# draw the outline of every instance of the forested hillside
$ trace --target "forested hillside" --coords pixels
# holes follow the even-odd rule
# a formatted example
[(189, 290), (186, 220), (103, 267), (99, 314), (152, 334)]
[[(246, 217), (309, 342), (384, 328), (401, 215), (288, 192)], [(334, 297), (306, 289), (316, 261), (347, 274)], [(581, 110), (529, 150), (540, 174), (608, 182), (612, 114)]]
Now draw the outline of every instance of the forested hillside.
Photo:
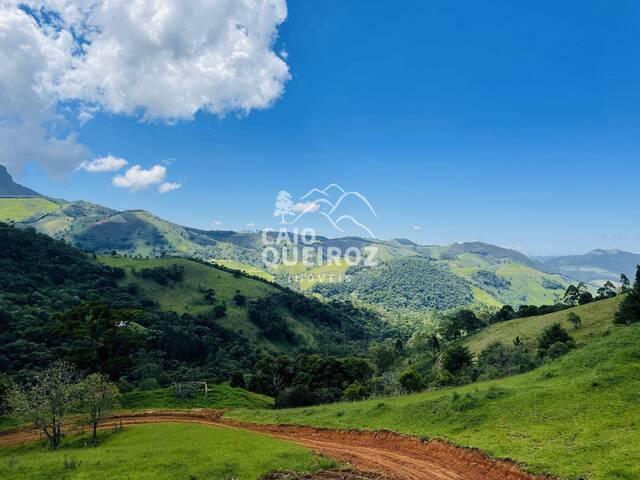
[(348, 298), (354, 296), (363, 302), (385, 306), (389, 308), (417, 310), (426, 309), (444, 310), (469, 304), (473, 301), (472, 291), (468, 284), (445, 268), (427, 259), (419, 257), (404, 257), (386, 261), (376, 267), (352, 267), (346, 271), (350, 278), (348, 282), (315, 285), (313, 290), (328, 297)]
[(205, 379), (216, 382), (234, 379), (237, 384), (248, 382), (256, 364), (268, 356), (301, 351), (340, 355), (363, 354), (372, 340), (384, 338), (394, 333), (376, 314), (358, 309), (347, 303), (328, 303), (308, 298), (259, 279), (247, 277), (241, 273), (185, 259), (164, 259), (141, 261), (111, 257), (103, 261), (35, 232), (0, 224), (0, 370), (18, 378), (44, 368), (57, 359), (65, 359), (84, 372), (99, 371), (107, 374), (125, 389), (134, 386), (153, 388), (167, 385), (173, 380)]

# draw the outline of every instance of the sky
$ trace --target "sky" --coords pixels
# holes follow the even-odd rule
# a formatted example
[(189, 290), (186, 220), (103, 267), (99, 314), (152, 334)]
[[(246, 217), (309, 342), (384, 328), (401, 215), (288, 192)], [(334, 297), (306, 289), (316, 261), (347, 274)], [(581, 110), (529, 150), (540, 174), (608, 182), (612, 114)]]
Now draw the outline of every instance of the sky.
[(436, 1), (375, 2), (332, 0), (260, 0), (247, 7), (231, 0), (206, 0), (187, 8), (177, 0), (111, 1), (108, 8), (91, 1), (35, 0), (20, 6), (10, 0), (0, 0), (0, 103), (0, 163), (7, 165), (18, 181), (51, 197), (91, 201), (117, 209), (144, 209), (176, 223), (206, 229), (245, 230), (280, 226), (273, 214), (276, 194), (289, 191), (295, 208), (318, 233), (333, 236), (365, 234), (359, 226), (343, 221), (341, 233), (320, 216), (302, 195), (334, 183), (361, 194), (372, 208), (353, 195), (340, 206), (378, 238), (407, 238), (423, 244), (481, 241), (519, 249), (531, 255), (581, 253), (594, 248), (619, 248), (640, 253), (640, 226), (637, 203), (640, 167), (640, 3), (629, 1), (512, 2)]

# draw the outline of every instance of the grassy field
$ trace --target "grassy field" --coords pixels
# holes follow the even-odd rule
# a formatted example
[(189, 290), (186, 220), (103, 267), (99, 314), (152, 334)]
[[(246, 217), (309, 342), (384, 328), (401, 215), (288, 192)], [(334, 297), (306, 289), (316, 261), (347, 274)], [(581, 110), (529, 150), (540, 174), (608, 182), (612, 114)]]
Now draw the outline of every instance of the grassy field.
[(544, 281), (554, 281), (564, 289), (569, 284), (559, 275), (545, 273), (522, 264), (510, 262), (497, 262), (476, 254), (464, 253), (451, 260), (442, 261), (455, 274), (472, 282), (474, 274), (480, 271), (491, 271), (504, 280), (510, 282), (510, 287), (503, 289), (498, 289), (487, 287), (480, 289), (474, 290), (474, 295), (477, 301), (493, 306), (504, 304), (516, 305), (527, 304), (541, 305), (554, 303), (557, 294), (561, 290), (553, 290), (544, 286)]
[(284, 470), (305, 472), (318, 470), (335, 466), (332, 461), (316, 456), (306, 449), (281, 441), (243, 431), (196, 425), (160, 424), (131, 427), (121, 432), (103, 434), (103, 440), (98, 447), (85, 447), (87, 436), (64, 439), (62, 449), (51, 452), (39, 443), (0, 449), (0, 478), (16, 480), (40, 478), (57, 479), (99, 479), (116, 478), (136, 480), (178, 479), (183, 480), (209, 479), (226, 480), (254, 480), (271, 471)]
[(222, 408), (271, 408), (274, 402), (272, 398), (242, 389), (229, 387), (228, 385), (208, 385), (209, 389), (206, 402), (204, 398), (204, 389), (198, 392), (197, 398), (191, 399), (181, 399), (175, 397), (173, 387), (161, 389), (144, 391), (138, 390), (126, 393), (122, 396), (120, 407), (125, 410), (160, 409)]
[(583, 478), (593, 480), (640, 479), (640, 409), (637, 404), (640, 387), (640, 324), (630, 327), (612, 327), (612, 331), (563, 357), (527, 374), (455, 388), (449, 388), (400, 397), (288, 410), (257, 411), (241, 410), (229, 413), (231, 417), (255, 422), (301, 424), (337, 428), (388, 429), (429, 438), (440, 437), (460, 445), (479, 448), (494, 456), (511, 458), (522, 463), (533, 472), (554, 474), (567, 479)]
[[(241, 292), (249, 299), (258, 299), (277, 292), (276, 288), (263, 282), (242, 276), (238, 276), (225, 271), (183, 258), (170, 258), (136, 259), (114, 256), (102, 256), (98, 258), (101, 263), (122, 268), (126, 273), (126, 278), (123, 283), (136, 283), (145, 295), (159, 303), (161, 309), (181, 313), (198, 313), (211, 310), (211, 306), (203, 299), (203, 289), (213, 288), (218, 302), (225, 302), (230, 316), (233, 317), (237, 310), (244, 310), (236, 308), (233, 302), (233, 298), (237, 291)], [(175, 265), (184, 267), (184, 280), (174, 285), (163, 286), (153, 281), (134, 275), (133, 270), (138, 271), (144, 268), (151, 268)]]
[[(217, 304), (226, 303), (227, 315), (219, 320), (220, 324), (230, 329), (243, 332), (269, 348), (270, 344), (260, 337), (257, 327), (248, 318), (246, 307), (237, 307), (232, 299), (239, 290), (248, 300), (263, 298), (278, 291), (276, 288), (261, 281), (233, 274), (222, 270), (183, 258), (134, 259), (123, 257), (102, 256), (98, 258), (101, 263), (122, 268), (126, 273), (126, 277), (121, 283), (125, 285), (131, 283), (137, 284), (144, 295), (157, 302), (162, 310), (196, 314), (211, 311), (213, 306), (205, 301), (203, 289), (214, 288)], [(184, 267), (184, 280), (174, 285), (163, 286), (153, 281), (139, 277), (132, 272), (140, 269), (176, 265)]]
[(4, 222), (9, 221), (20, 221), (37, 214), (41, 214), (53, 212), (60, 209), (59, 205), (45, 198), (0, 198), (0, 221)]
[[(596, 302), (549, 314), (540, 316), (520, 318), (492, 325), (465, 340), (465, 344), (475, 352), (478, 353), (492, 342), (499, 341), (509, 345), (518, 335), (526, 345), (533, 347), (540, 332), (546, 327), (554, 323), (560, 323), (566, 328), (580, 345), (600, 336), (607, 330), (612, 328), (613, 313), (617, 310), (619, 303), (623, 297), (619, 296), (614, 298)], [(575, 329), (567, 319), (569, 312), (573, 312), (580, 316), (583, 322), (581, 328)]]
[(233, 260), (215, 259), (212, 262), (223, 266), (231, 269), (238, 270), (250, 275), (262, 278), (269, 281), (274, 281), (275, 276), (266, 271), (254, 266)]

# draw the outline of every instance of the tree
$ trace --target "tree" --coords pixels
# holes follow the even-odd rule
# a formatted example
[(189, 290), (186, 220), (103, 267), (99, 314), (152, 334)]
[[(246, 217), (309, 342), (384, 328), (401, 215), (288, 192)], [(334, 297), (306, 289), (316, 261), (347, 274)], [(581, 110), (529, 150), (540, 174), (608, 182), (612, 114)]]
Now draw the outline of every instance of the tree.
[(390, 340), (378, 343), (373, 343), (369, 348), (369, 355), (376, 366), (379, 373), (382, 373), (390, 369), (395, 362), (397, 357), (397, 352), (394, 343)]
[(30, 421), (45, 434), (49, 441), (51, 449), (57, 449), (60, 444), (63, 420), (74, 408), (78, 399), (78, 389), (76, 385), (77, 375), (73, 367), (64, 362), (56, 362), (48, 369), (36, 375), (33, 383), (23, 387), (16, 387), (12, 392), (10, 398), (10, 405), (17, 416)]
[(416, 392), (422, 389), (424, 384), (424, 381), (421, 375), (411, 368), (406, 370), (401, 373), (398, 380), (404, 391), (411, 393)]
[(573, 306), (579, 304), (581, 297), (581, 295), (587, 292), (587, 288), (584, 282), (581, 282), (576, 286), (571, 283), (565, 292), (563, 299), (564, 303), (568, 304)]
[(620, 285), (621, 283), (620, 292), (624, 293), (628, 291), (630, 287), (630, 282), (628, 277), (623, 273), (621, 273), (620, 278)]
[(504, 305), (495, 313), (491, 319), (491, 322), (494, 323), (506, 321), (513, 319), (516, 315), (514, 309), (509, 305)]
[(465, 369), (473, 366), (473, 356), (470, 350), (466, 347), (460, 344), (454, 344), (445, 350), (442, 360), (442, 368), (450, 373), (455, 374), (460, 372)]
[(561, 344), (568, 349), (574, 347), (575, 343), (573, 339), (565, 329), (558, 323), (554, 323), (543, 330), (538, 339), (538, 347), (541, 356), (546, 356), (551, 347), (557, 348), (557, 344)]
[(100, 374), (95, 373), (88, 376), (82, 381), (80, 386), (82, 407), (87, 412), (89, 421), (91, 423), (93, 431), (93, 442), (97, 444), (97, 427), (100, 421), (116, 404), (119, 397), (119, 392), (116, 386), (112, 383), (108, 381), (107, 377)]
[(614, 323), (627, 325), (638, 322), (640, 321), (640, 265), (637, 266), (635, 284), (621, 303), (614, 319)]
[(585, 291), (579, 294), (578, 303), (580, 305), (584, 305), (592, 302), (593, 300), (593, 296), (589, 291)]
[(597, 299), (602, 299), (611, 298), (616, 296), (616, 288), (614, 284), (610, 281), (607, 281), (604, 285), (597, 290), (598, 295)]
[(450, 341), (461, 338), (478, 330), (484, 327), (483, 323), (471, 310), (461, 310), (451, 315), (449, 315), (444, 318), (439, 328), (439, 332), (445, 340)]
[(286, 216), (294, 215), (294, 205), (291, 196), (288, 192), (284, 191), (280, 191), (277, 195), (275, 202), (275, 209), (273, 215), (275, 217), (281, 217), (281, 223), (286, 225)]
[(570, 312), (567, 317), (567, 319), (574, 327), (574, 329), (578, 329), (581, 327), (582, 323), (581, 317), (575, 313), (574, 312)]

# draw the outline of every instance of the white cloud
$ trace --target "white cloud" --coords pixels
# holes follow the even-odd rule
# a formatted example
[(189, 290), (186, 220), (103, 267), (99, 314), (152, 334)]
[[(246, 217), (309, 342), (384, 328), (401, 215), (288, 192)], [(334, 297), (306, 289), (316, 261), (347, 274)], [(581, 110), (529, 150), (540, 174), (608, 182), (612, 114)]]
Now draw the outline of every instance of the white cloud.
[(256, 226), (256, 224), (252, 222), (250, 224), (249, 222), (246, 226), (249, 228), (255, 228)]
[(419, 231), (423, 228), (419, 225), (413, 225), (412, 228), (415, 231)]
[[(192, 118), (200, 110), (221, 116), (231, 112), (247, 113), (254, 109), (268, 108), (281, 96), (290, 75), (286, 61), (273, 50), (279, 24), (287, 18), (286, 0), (203, 0), (196, 2), (170, 0), (0, 0), (0, 146), (0, 162), (15, 170), (36, 159), (52, 176), (61, 176), (75, 168), (88, 157), (88, 150), (77, 142), (72, 131), (101, 111), (169, 122)], [(18, 140), (18, 148), (11, 147)]]
[(181, 183), (173, 182), (167, 182), (160, 184), (158, 188), (158, 192), (162, 194), (170, 192), (181, 188), (182, 184)]
[(127, 165), (129, 163), (124, 159), (110, 155), (103, 157), (99, 157), (91, 161), (83, 161), (78, 168), (86, 171), (92, 173), (107, 172), (111, 172), (119, 170)]
[(146, 189), (152, 185), (161, 184), (164, 180), (166, 176), (166, 167), (159, 165), (155, 165), (151, 168), (147, 170), (143, 169), (140, 165), (134, 165), (126, 171), (124, 175), (118, 175), (114, 177), (112, 181), (113, 185), (119, 188), (126, 188), (135, 191)]
[(217, 227), (223, 224), (224, 223), (220, 220), (213, 220), (212, 222), (212, 226), (215, 227)]
[(317, 203), (313, 202), (300, 202), (295, 204), (293, 208), (294, 210), (295, 211), (300, 213), (305, 212), (309, 213), (318, 211), (320, 207), (321, 206)]

